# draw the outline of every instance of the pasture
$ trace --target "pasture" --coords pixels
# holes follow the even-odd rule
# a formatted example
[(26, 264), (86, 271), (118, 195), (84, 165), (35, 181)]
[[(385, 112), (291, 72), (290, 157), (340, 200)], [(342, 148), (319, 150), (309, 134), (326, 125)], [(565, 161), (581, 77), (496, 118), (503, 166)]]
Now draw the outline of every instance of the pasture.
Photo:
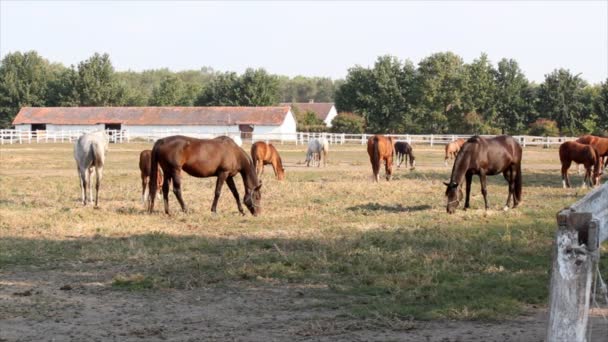
[[(502, 211), (508, 192), (503, 176), (488, 177), (490, 210), (484, 212), (478, 177), (474, 177), (470, 210), (446, 214), (445, 185), (452, 169), (443, 166), (443, 147), (415, 146), (416, 170), (394, 169), (392, 182), (385, 182), (383, 167), (379, 183), (374, 183), (365, 145), (331, 145), (327, 168), (305, 167), (305, 146), (276, 145), (285, 165), (286, 179), (279, 183), (268, 165), (262, 178), (262, 213), (260, 217), (240, 216), (228, 187), (224, 187), (215, 216), (210, 211), (216, 178), (198, 179), (183, 175), (182, 192), (190, 213), (181, 213), (174, 195), (170, 193), (171, 218), (162, 213), (162, 201), (157, 201), (154, 215), (147, 214), (142, 206), (138, 161), (140, 151), (151, 147), (151, 143), (110, 144), (100, 192), (100, 208), (82, 207), (72, 144), (29, 144), (0, 146), (0, 340), (34, 340), (53, 336), (59, 340), (154, 339), (185, 340), (283, 340), (288, 338), (337, 340), (438, 340), (460, 336), (460, 340), (538, 340), (544, 338), (544, 322), (536, 318), (546, 306), (556, 212), (586, 194), (581, 188), (562, 189), (557, 149), (525, 148), (523, 159), (523, 202), (517, 210)], [(583, 182), (572, 167), (571, 178), (577, 188)], [(608, 258), (603, 258), (600, 269), (608, 275)], [(237, 176), (237, 188), (243, 197), (242, 179)], [(508, 321), (507, 329), (491, 329)]]

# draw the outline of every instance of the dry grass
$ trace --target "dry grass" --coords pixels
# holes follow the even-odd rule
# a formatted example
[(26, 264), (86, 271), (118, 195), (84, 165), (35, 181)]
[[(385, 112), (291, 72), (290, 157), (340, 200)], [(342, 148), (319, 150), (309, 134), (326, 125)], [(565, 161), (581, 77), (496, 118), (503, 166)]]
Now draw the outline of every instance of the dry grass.
[[(185, 177), (183, 191), (191, 213), (181, 214), (173, 194), (170, 199), (173, 216), (145, 213), (141, 205), (138, 154), (151, 144), (135, 143), (110, 146), (100, 198), (101, 209), (80, 206), (78, 182), (70, 144), (0, 146), (0, 268), (19, 268), (104, 271), (109, 274), (107, 281), (117, 289), (141, 290), (219, 286), (228, 282), (243, 281), (249, 284), (287, 282), (330, 288), (332, 295), (323, 305), (343, 306), (362, 316), (475, 319), (504, 317), (519, 314), (529, 304), (545, 304), (556, 212), (582, 196), (586, 192), (579, 189), (562, 190), (556, 149), (526, 149), (524, 155), (524, 203), (520, 209), (502, 212), (507, 190), (502, 177), (491, 177), (489, 188), (491, 210), (485, 213), (477, 179), (473, 186), (472, 210), (446, 215), (443, 180), (448, 180), (450, 169), (443, 167), (442, 147), (415, 146), (417, 170), (396, 169), (394, 181), (374, 184), (364, 146), (332, 146), (329, 167), (320, 169), (303, 167), (304, 146), (277, 145), (286, 165), (287, 181), (276, 182), (268, 165), (263, 178), (263, 213), (260, 217), (240, 216), (230, 192), (225, 187), (215, 216), (209, 212), (216, 180)], [(573, 176), (575, 184), (580, 184), (580, 177)]]

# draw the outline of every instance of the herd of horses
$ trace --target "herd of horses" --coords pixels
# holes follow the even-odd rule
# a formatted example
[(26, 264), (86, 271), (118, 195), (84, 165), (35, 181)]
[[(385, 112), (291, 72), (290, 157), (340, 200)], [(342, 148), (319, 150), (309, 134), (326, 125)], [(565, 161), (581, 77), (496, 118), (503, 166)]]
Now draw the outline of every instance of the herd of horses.
[[(223, 183), (227, 184), (235, 199), (239, 212), (245, 216), (244, 205), (254, 217), (261, 213), (261, 176), (265, 165), (272, 165), (277, 180), (285, 180), (285, 170), (277, 149), (270, 143), (260, 141), (252, 144), (249, 156), (231, 137), (223, 136), (212, 139), (199, 139), (177, 135), (156, 140), (151, 150), (145, 150), (140, 153), (139, 165), (142, 184), (142, 201), (149, 212), (153, 212), (157, 193), (162, 195), (165, 213), (169, 214), (169, 191), (170, 185), (183, 211), (187, 211), (181, 189), (181, 179), (182, 171), (192, 176), (201, 178), (217, 177), (213, 202), (211, 210), (215, 214)], [(449, 182), (445, 182), (447, 202), (446, 211), (453, 214), (464, 197), (464, 209), (469, 208), (472, 177), (479, 176), (486, 211), (488, 207), (486, 177), (502, 173), (508, 184), (508, 196), (504, 209), (515, 208), (520, 204), (522, 195), (522, 147), (512, 136), (502, 135), (494, 137), (474, 136), (468, 139), (458, 139), (446, 145), (444, 162), (447, 167), (449, 158), (454, 160)], [(573, 162), (585, 166), (584, 185), (594, 186), (598, 184), (604, 168), (608, 167), (608, 138), (586, 135), (574, 141), (567, 141), (560, 145), (559, 153), (563, 186), (569, 188), (568, 170)], [(93, 201), (92, 190), (92, 172), (96, 174), (95, 195), (95, 207), (98, 207), (99, 192), (109, 140), (104, 130), (84, 134), (75, 142), (74, 153), (79, 177), (83, 205)], [(381, 165), (384, 161), (386, 178), (389, 182), (392, 176), (393, 158), (397, 154), (397, 167), (409, 161), (411, 169), (415, 169), (415, 157), (411, 145), (388, 136), (374, 135), (367, 140), (367, 149), (375, 182), (379, 182)], [(309, 141), (306, 156), (306, 165), (326, 165), (330, 145), (326, 139), (320, 138)], [(244, 196), (242, 202), (234, 179), (239, 173), (243, 180)], [(466, 198), (462, 192), (463, 183), (466, 191)]]

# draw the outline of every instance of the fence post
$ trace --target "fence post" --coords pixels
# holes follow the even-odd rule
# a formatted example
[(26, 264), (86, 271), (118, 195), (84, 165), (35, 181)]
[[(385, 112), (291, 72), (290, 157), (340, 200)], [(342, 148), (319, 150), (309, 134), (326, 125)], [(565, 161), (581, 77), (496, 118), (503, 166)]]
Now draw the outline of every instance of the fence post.
[(433, 147), (434, 143), (434, 137), (432, 133), (430, 136), (430, 146)]

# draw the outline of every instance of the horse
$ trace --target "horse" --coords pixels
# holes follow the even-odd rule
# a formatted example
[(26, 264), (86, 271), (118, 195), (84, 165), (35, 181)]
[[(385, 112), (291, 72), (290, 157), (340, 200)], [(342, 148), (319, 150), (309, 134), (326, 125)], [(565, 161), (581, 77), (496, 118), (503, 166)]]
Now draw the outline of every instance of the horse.
[[(252, 160), (243, 149), (237, 146), (232, 139), (221, 137), (213, 139), (199, 139), (178, 135), (160, 139), (156, 141), (152, 150), (151, 167), (151, 173), (149, 185), (149, 194), (156, 193), (157, 181), (157, 170), (159, 166), (162, 168), (164, 177), (162, 187), (165, 213), (169, 215), (169, 204), (168, 200), (169, 182), (173, 183), (173, 191), (184, 213), (188, 211), (183, 200), (181, 190), (181, 171), (198, 178), (217, 177), (214, 200), (210, 210), (215, 214), (223, 183), (226, 182), (236, 201), (239, 212), (245, 215), (233, 177), (240, 173), (243, 180), (245, 191), (243, 202), (253, 216), (261, 215), (261, 190), (262, 184), (258, 179)], [(154, 208), (154, 196), (150, 196), (149, 212), (152, 213)]]
[[(74, 154), (80, 179), (80, 185), (83, 205), (86, 206), (87, 202), (92, 202), (92, 182), (91, 177), (94, 167), (96, 178), (95, 208), (98, 208), (98, 198), (99, 190), (103, 174), (103, 169), (105, 161), (105, 154), (107, 153), (109, 142), (109, 138), (103, 129), (99, 131), (85, 133), (79, 137), (74, 146)], [(87, 188), (90, 191), (87, 198)]]
[(608, 167), (608, 138), (601, 137), (590, 135), (583, 135), (576, 140), (576, 142), (583, 144), (594, 146), (597, 150), (601, 159), (602, 159), (601, 163), (605, 169)]
[(489, 207), (487, 197), (486, 176), (496, 175), (502, 173), (508, 184), (509, 192), (504, 210), (508, 210), (512, 197), (513, 201), (513, 208), (516, 208), (521, 201), (522, 187), (522, 174), (521, 169), (522, 149), (518, 142), (510, 136), (503, 135), (492, 138), (487, 138), (476, 136), (472, 137), (465, 142), (455, 159), (449, 183), (443, 182), (447, 187), (446, 192), (447, 200), (447, 213), (454, 213), (462, 197), (461, 183), (466, 179), (466, 198), (464, 208), (470, 208), (469, 202), (472, 178), (475, 174), (479, 175), (486, 211)]
[(275, 175), (279, 181), (285, 179), (285, 174), (281, 158), (278, 152), (275, 147), (271, 144), (267, 144), (261, 141), (258, 141), (251, 146), (251, 155), (253, 163), (255, 166), (258, 177), (260, 177), (264, 170), (264, 165), (271, 164), (273, 168)]
[(312, 160), (314, 166), (316, 160), (318, 167), (322, 166), (320, 165), (322, 160), (325, 167), (327, 164), (327, 158), (329, 150), (329, 142), (324, 138), (320, 138), (309, 141), (307, 151), (306, 159), (305, 161), (308, 168)]
[[(150, 180), (151, 166), (151, 150), (145, 150), (140, 153), (139, 166), (142, 183), (142, 202), (145, 206), (149, 200), (148, 185)], [(159, 168), (157, 171), (157, 187), (160, 189), (162, 185), (163, 179), (162, 175)]]
[(415, 157), (411, 145), (406, 142), (401, 141), (397, 141), (394, 145), (394, 149), (396, 153), (398, 162), (398, 169), (404, 160), (407, 166), (408, 158), (409, 155), (409, 161), (411, 169), (414, 169), (415, 165)]
[(394, 138), (381, 135), (374, 135), (367, 140), (367, 150), (371, 163), (375, 181), (379, 182), (379, 173), (381, 161), (384, 160), (385, 162), (386, 180), (390, 181), (392, 175), (392, 171)]
[(455, 159), (458, 153), (462, 147), (465, 142), (465, 140), (461, 138), (460, 138), (448, 143), (445, 147), (445, 155), (444, 164), (447, 168), (448, 164), (448, 159)]
[[(568, 174), (568, 170), (573, 162), (584, 165), (586, 171), (582, 186), (583, 188), (588, 183), (591, 187), (600, 183), (598, 182), (602, 173), (602, 163), (599, 151), (592, 145), (581, 144), (575, 141), (568, 141), (561, 144), (559, 148), (559, 154), (561, 165), (561, 171), (563, 187), (568, 189), (570, 185)], [(591, 176), (591, 170), (593, 166), (593, 176)]]

